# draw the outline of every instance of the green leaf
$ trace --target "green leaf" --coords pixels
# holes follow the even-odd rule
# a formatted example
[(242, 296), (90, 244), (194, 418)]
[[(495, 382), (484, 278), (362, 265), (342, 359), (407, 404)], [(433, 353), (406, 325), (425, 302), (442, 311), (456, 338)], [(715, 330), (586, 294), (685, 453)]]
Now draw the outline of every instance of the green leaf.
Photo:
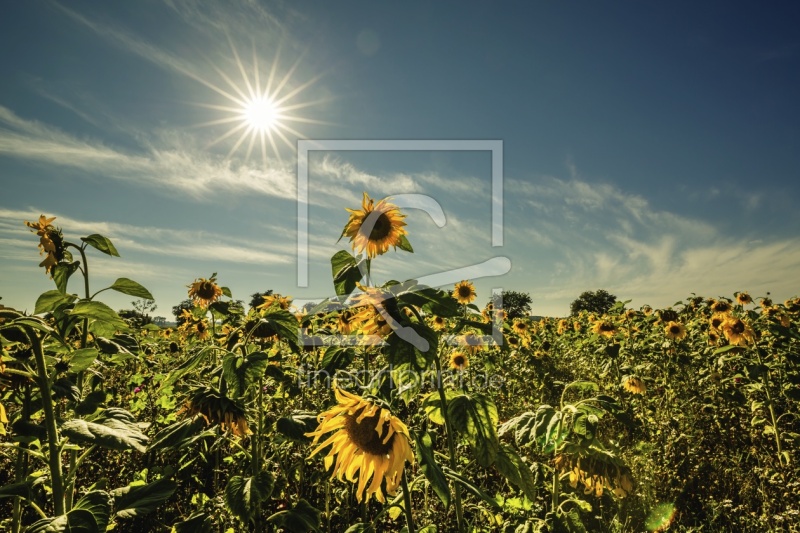
[[(436, 390), (427, 396), (423, 402), (423, 407), (431, 422), (441, 425), (445, 424), (440, 395)], [(463, 394), (450, 388), (445, 391), (445, 404), (449, 403), (454, 398)]]
[(128, 295), (149, 300), (154, 300), (154, 298), (150, 292), (145, 287), (138, 283), (127, 278), (119, 278), (108, 288), (127, 295)]
[(63, 262), (56, 265), (52, 270), (53, 279), (59, 292), (66, 295), (66, 290), (69, 278), (79, 267), (80, 262), (77, 261), (68, 263)]
[(422, 372), (428, 369), (432, 364), (437, 352), (439, 338), (436, 332), (422, 322), (403, 326), (405, 332), (393, 331), (386, 340), (388, 344), (385, 354), (392, 365), (397, 366), (407, 363), (412, 365), (416, 371)]
[(536, 498), (536, 487), (535, 478), (530, 468), (522, 459), (514, 449), (506, 445), (501, 445), (496, 455), (494, 465), (503, 476), (514, 485), (521, 489), (526, 497), (533, 502)]
[(62, 516), (50, 518), (44, 518), (32, 524), (25, 529), (25, 533), (56, 533), (69, 532), (69, 527), (67, 514)]
[(200, 512), (192, 515), (186, 520), (173, 524), (173, 529), (174, 533), (211, 533), (213, 530), (213, 521), (210, 515), (204, 512)]
[(414, 251), (409, 241), (405, 235), (401, 235), (398, 243), (397, 246), (398, 247), (403, 250), (408, 252), (413, 253)]
[(34, 314), (39, 314), (52, 312), (62, 305), (67, 305), (74, 301), (77, 297), (73, 295), (64, 294), (58, 290), (50, 290), (41, 294), (36, 301)]
[(474, 447), (475, 457), (482, 466), (487, 467), (492, 464), (499, 449), (499, 443), (496, 431), (496, 427), (498, 420), (498, 415), (496, 406), (490, 397), (482, 394), (467, 395), (463, 394), (454, 398), (448, 402), (448, 416), (453, 427), (458, 431), (465, 433), (468, 441)]
[(305, 436), (306, 433), (313, 432), (318, 426), (317, 418), (314, 413), (297, 411), (288, 416), (279, 418), (276, 423), (276, 430), (283, 435), (291, 440), (299, 442), (309, 442), (311, 439)]
[(108, 255), (119, 257), (119, 254), (110, 240), (102, 235), (97, 234), (93, 234), (87, 237), (82, 237), (81, 240), (96, 249)]
[(93, 414), (106, 400), (107, 395), (105, 391), (101, 390), (95, 390), (87, 395), (75, 408), (76, 415), (83, 416)]
[(166, 449), (180, 449), (190, 444), (194, 439), (207, 426), (202, 416), (198, 415), (191, 418), (187, 418), (174, 423), (158, 432), (152, 439), (147, 449), (148, 452)]
[(108, 525), (113, 501), (113, 497), (107, 492), (99, 490), (93, 490), (81, 497), (75, 504), (73, 509), (82, 509), (90, 512), (93, 517), (99, 531), (105, 532)]
[(430, 433), (420, 433), (414, 432), (414, 438), (416, 442), (416, 454), (422, 471), (431, 486), (446, 508), (449, 508), (451, 495), (448, 481), (444, 473), (435, 460)]
[(91, 511), (84, 509), (77, 508), (72, 510), (66, 515), (68, 524), (67, 531), (70, 533), (99, 533), (100, 531), (98, 524), (92, 512)]
[(266, 368), (269, 364), (269, 356), (264, 352), (255, 352), (243, 357), (228, 353), (223, 361), (223, 375), (233, 398), (241, 398), (249, 388), (258, 382), (264, 376)]
[(362, 276), (356, 258), (346, 251), (342, 250), (331, 256), (331, 261), (333, 281), (337, 296), (347, 295), (353, 292), (356, 287), (356, 283), (362, 280)]
[(99, 354), (95, 348), (85, 348), (74, 351), (69, 359), (69, 371), (73, 373), (79, 373), (84, 371), (90, 367), (95, 361)]
[(271, 473), (264, 471), (253, 477), (234, 476), (230, 478), (225, 489), (225, 501), (231, 512), (245, 522), (252, 520), (258, 512), (260, 503), (269, 499), (274, 488), (275, 479)]
[(21, 497), (27, 499), (31, 499), (31, 483), (27, 480), (22, 482), (13, 483), (0, 487), (0, 498)]
[(74, 308), (70, 311), (70, 315), (87, 318), (91, 321), (90, 329), (96, 335), (109, 336), (113, 335), (116, 331), (126, 331), (130, 328), (118, 315), (115, 311), (105, 304), (98, 301), (92, 301), (84, 299), (75, 304)]
[(278, 528), (282, 528), (294, 533), (305, 533), (309, 531), (319, 531), (320, 523), (321, 511), (315, 508), (302, 498), (292, 509), (281, 511), (270, 516), (267, 520)]
[(177, 488), (176, 482), (168, 478), (162, 478), (148, 484), (135, 486), (130, 485), (113, 490), (112, 494), (115, 499), (116, 518), (130, 518), (147, 514), (154, 511), (157, 507), (171, 497)]
[(143, 453), (147, 450), (144, 445), (148, 441), (148, 437), (141, 432), (133, 416), (125, 410), (117, 408), (108, 408), (93, 422), (80, 419), (75, 419), (64, 422), (61, 427), (62, 433), (73, 441), (79, 443), (88, 443), (111, 449), (120, 450), (135, 449)]
[(321, 366), (321, 370), (329, 374), (329, 376), (334, 376), (337, 370), (347, 368), (353, 360), (355, 356), (355, 351), (353, 348), (342, 346), (330, 346), (325, 349), (320, 366)]

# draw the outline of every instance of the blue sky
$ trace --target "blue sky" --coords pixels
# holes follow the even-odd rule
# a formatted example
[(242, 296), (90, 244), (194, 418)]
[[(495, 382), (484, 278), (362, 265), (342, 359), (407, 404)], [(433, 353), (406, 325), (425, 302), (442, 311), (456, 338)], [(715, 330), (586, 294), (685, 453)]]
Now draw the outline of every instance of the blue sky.
[[(328, 258), (348, 243), (335, 241), (348, 217), (344, 207), (358, 207), (363, 190), (375, 197), (411, 193), (426, 194), (441, 204), (448, 223), (441, 229), (420, 211), (408, 211), (409, 237), (417, 253), (391, 253), (375, 261), (378, 280), (403, 279), (444, 272), (503, 256), (512, 260), (509, 274), (475, 280), (481, 303), (495, 286), (531, 293), (536, 314), (561, 316), (581, 291), (604, 288), (635, 305), (667, 306), (690, 295), (729, 296), (740, 289), (782, 300), (796, 294), (800, 259), (800, 35), (800, 7), (790, 2), (764, 5), (734, 2), (678, 3), (350, 3), (169, 0), (165, 2), (24, 2), (0, 20), (0, 181), (0, 293), (4, 305), (31, 310), (38, 295), (53, 285), (38, 266), (37, 238), (22, 225), (42, 213), (56, 217), (68, 240), (99, 232), (113, 239), (122, 258), (90, 255), (93, 291), (124, 275), (150, 288), (164, 317), (185, 296), (187, 283), (215, 272), (240, 300), (267, 289), (315, 301), (332, 293)], [(295, 146), (298, 139), (399, 139), (502, 140), (504, 157), (504, 247), (491, 247), (490, 152), (312, 152), (310, 159), (309, 288), (297, 287)], [(231, 98), (256, 82), (264, 89), (272, 71), (271, 91), (284, 110), (282, 136), (261, 150), (260, 139), (225, 133), (241, 124)], [(102, 299), (116, 308), (129, 307), (130, 297), (103, 292)]]

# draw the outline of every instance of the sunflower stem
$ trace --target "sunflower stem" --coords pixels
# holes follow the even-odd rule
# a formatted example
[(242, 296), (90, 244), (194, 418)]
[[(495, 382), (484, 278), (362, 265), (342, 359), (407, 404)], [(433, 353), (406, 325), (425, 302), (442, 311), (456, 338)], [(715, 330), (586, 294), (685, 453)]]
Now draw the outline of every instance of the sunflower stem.
[(404, 467), (401, 480), (404, 500), (404, 509), (409, 533), (416, 533), (411, 506), (412, 504), (405, 468)]
[[(457, 465), (456, 461), (455, 442), (453, 431), (447, 412), (446, 398), (444, 390), (442, 386), (442, 375), (441, 364), (438, 353), (434, 356), (434, 360), (436, 367), (436, 387), (438, 391), (440, 399), (442, 415), (445, 422), (445, 428), (448, 446), (450, 466), (456, 472)], [(459, 483), (454, 483), (455, 493), (455, 503), (458, 531), (464, 531), (464, 522), (461, 498), (461, 489)]]
[[(777, 449), (777, 453), (780, 465), (783, 466), (784, 463), (782, 453), (782, 448), (780, 438), (780, 433), (777, 426), (777, 419), (775, 413), (772, 396), (769, 389), (768, 370), (761, 374), (764, 387), (774, 435)], [(764, 366), (759, 353), (758, 358), (760, 366)]]
[(37, 382), (42, 400), (48, 443), (48, 451), (52, 493), (55, 517), (65, 515), (65, 500), (62, 467), (59, 442), (59, 437), (50, 389), (49, 379), (41, 341), (37, 333), (32, 328), (24, 327), (30, 340), (32, 351), (34, 352), (37, 368)]

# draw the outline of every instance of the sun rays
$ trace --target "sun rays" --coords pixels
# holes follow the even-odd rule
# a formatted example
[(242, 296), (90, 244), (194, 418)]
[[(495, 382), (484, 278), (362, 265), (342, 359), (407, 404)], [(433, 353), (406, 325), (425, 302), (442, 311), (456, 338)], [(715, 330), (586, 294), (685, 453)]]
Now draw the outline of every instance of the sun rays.
[(266, 79), (262, 79), (259, 59), (253, 46), (252, 66), (249, 72), (234, 46), (230, 41), (231, 50), (241, 78), (238, 82), (216, 66), (212, 66), (228, 87), (223, 88), (198, 77), (194, 77), (228, 101), (222, 104), (199, 103), (194, 105), (225, 113), (226, 116), (199, 124), (197, 127), (228, 126), (228, 128), (208, 144), (207, 149), (226, 141), (231, 143), (226, 157), (231, 158), (240, 148), (244, 148), (244, 162), (248, 162), (254, 151), (259, 150), (264, 168), (269, 166), (270, 155), (281, 163), (281, 149), (287, 147), (290, 151), (295, 152), (295, 139), (304, 137), (302, 133), (289, 124), (294, 123), (324, 124), (325, 122), (298, 115), (299, 111), (318, 104), (323, 101), (300, 101), (300, 95), (320, 79), (318, 75), (299, 85), (292, 85), (292, 79), (300, 62), (299, 58), (282, 76), (278, 76), (279, 62), (277, 53), (268, 71)]

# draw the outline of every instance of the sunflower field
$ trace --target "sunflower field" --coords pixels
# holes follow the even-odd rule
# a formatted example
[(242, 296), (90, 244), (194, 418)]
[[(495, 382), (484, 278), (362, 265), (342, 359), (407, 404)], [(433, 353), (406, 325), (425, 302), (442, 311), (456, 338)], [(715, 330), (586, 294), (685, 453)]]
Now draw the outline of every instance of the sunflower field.
[[(106, 289), (149, 300), (152, 293), (134, 280), (119, 277), (110, 287), (92, 287), (89, 273), (93, 254), (119, 255), (111, 240), (98, 234), (72, 239), (45, 216), (27, 225), (39, 240), (43, 269), (55, 287), (37, 297), (33, 315), (0, 305), (0, 532), (226, 532), (264, 531), (379, 532), (480, 532), (800, 531), (800, 420), (800, 298), (779, 302), (744, 292), (707, 298), (692, 294), (666, 309), (630, 308), (620, 301), (608, 314), (539, 319), (507, 315), (498, 301), (478, 294), (469, 279), (442, 290), (408, 280), (375, 284), (370, 267), (386, 253), (413, 253), (401, 210), (387, 199), (376, 201), (365, 195), (360, 209), (351, 209), (342, 234), (353, 246), (331, 257), (332, 285), (336, 296), (300, 313), (289, 296), (274, 294), (246, 312), (214, 275), (187, 284), (194, 308), (185, 310), (175, 329), (126, 320), (100, 300)], [(479, 295), (493, 303), (478, 305)]]

